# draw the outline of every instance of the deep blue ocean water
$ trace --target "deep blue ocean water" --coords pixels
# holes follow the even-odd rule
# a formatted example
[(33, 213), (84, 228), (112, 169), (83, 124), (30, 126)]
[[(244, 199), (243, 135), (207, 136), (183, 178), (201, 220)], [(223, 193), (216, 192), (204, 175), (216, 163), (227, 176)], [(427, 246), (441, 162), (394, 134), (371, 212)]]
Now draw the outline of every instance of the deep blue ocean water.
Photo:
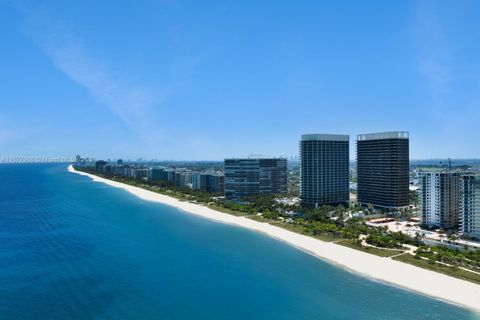
[(187, 214), (175, 208), (143, 201), (125, 191), (94, 182), (90, 178), (66, 172), (66, 165), (0, 165), (0, 319), (278, 319), (475, 319), (475, 315), (464, 309), (387, 285), (366, 279), (333, 266), (285, 244), (255, 232), (217, 223)]

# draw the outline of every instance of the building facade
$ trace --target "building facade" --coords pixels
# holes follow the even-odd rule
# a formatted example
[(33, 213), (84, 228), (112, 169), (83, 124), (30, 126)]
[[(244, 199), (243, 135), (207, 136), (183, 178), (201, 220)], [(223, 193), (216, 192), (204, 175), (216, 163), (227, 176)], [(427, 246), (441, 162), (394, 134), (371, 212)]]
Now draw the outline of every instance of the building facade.
[(283, 158), (245, 158), (241, 159), (225, 159), (224, 165), (225, 179), (225, 195), (229, 198), (238, 198), (263, 194), (278, 194), (287, 193), (287, 159)]
[(154, 167), (156, 168), (151, 168), (151, 180), (156, 181), (162, 181), (166, 182), (167, 180), (167, 172), (165, 168), (164, 168)]
[(184, 170), (182, 171), (176, 171), (174, 175), (174, 184), (179, 187), (186, 188), (186, 187), (191, 188), (192, 186), (192, 172), (188, 170)]
[(462, 192), (461, 203), (460, 228), (460, 232), (465, 236), (479, 240), (480, 240), (480, 175), (464, 175), (461, 184), (461, 194)]
[(460, 173), (454, 172), (425, 172), (420, 174), (420, 203), (422, 218), (422, 224), (427, 227), (432, 228), (440, 228), (452, 231), (458, 231), (460, 226), (462, 194), (461, 191), (462, 177)]
[(99, 160), (95, 162), (95, 170), (99, 172), (103, 172), (105, 167), (107, 164), (107, 162), (103, 160)]
[(150, 177), (150, 169), (148, 168), (135, 168), (134, 171), (134, 177), (135, 179), (139, 179), (148, 180)]
[(329, 204), (333, 205), (349, 203), (349, 135), (315, 134), (307, 134), (302, 136), (299, 144), (300, 156), (301, 185), (300, 190), (302, 206), (315, 208), (324, 205)]
[(357, 136), (357, 173), (358, 203), (363, 206), (374, 205), (372, 207), (393, 210), (408, 208), (409, 204), (409, 137), (408, 132), (385, 132), (381, 133), (362, 134)]
[(224, 193), (224, 174), (217, 172), (198, 172), (193, 174), (192, 182), (193, 186), (193, 189), (199, 190), (207, 192), (218, 193)]

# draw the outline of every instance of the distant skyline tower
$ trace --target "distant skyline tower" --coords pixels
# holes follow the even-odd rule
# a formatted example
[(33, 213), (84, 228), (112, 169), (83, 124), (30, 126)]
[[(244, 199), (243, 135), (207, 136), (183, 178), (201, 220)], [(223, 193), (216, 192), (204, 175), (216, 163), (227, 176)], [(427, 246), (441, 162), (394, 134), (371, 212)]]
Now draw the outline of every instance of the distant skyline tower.
[(300, 193), (302, 206), (315, 208), (324, 205), (329, 204), (333, 205), (342, 204), (348, 205), (349, 201), (349, 135), (323, 134), (306, 134), (301, 136), (300, 146), (299, 144), (300, 154), (301, 186)]
[(409, 133), (396, 131), (394, 132), (389, 132), (361, 134), (357, 136), (357, 172), (358, 204), (365, 206), (370, 204), (377, 208), (398, 210), (409, 206)]

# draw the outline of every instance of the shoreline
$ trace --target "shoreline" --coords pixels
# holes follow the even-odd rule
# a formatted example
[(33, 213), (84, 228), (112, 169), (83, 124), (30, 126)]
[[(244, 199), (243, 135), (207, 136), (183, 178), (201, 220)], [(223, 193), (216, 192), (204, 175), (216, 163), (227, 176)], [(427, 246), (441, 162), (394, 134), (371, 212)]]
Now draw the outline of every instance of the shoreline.
[(374, 280), (379, 281), (450, 303), (464, 307), (480, 314), (480, 285), (401, 262), (381, 257), (343, 246), (313, 238), (262, 222), (221, 212), (201, 205), (188, 202), (184, 202), (174, 198), (137, 187), (107, 179), (88, 173), (77, 171), (70, 164), (68, 172), (90, 177), (94, 182), (100, 182), (115, 187), (123, 189), (143, 200), (155, 202), (175, 207), (186, 212), (211, 220), (257, 231), (288, 244), (313, 256), (360, 275)]

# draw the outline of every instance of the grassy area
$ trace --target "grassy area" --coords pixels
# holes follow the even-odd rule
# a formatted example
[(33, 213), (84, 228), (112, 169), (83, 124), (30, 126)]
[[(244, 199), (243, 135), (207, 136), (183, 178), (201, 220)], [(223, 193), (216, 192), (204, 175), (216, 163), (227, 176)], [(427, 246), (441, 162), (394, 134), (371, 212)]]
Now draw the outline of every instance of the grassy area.
[(432, 263), (427, 260), (419, 259), (416, 258), (410, 254), (404, 254), (392, 259), (413, 265), (433, 271), (445, 274), (453, 277), (480, 284), (480, 275), (460, 269), (456, 267), (450, 267), (446, 266), (436, 263)]
[(272, 220), (266, 219), (261, 216), (255, 215), (247, 215), (246, 217), (249, 219), (260, 222), (264, 223), (268, 223), (273, 225)]
[(339, 240), (339, 238), (327, 233), (323, 234), (315, 234), (317, 235), (309, 234), (305, 234), (305, 235), (327, 242), (331, 242)]
[(277, 221), (267, 221), (272, 225), (277, 226), (293, 232), (301, 234), (327, 242), (332, 242), (341, 239), (331, 234), (327, 233), (314, 234), (308, 230), (305, 226), (293, 223), (288, 223)]
[(209, 206), (208, 207), (214, 210), (229, 214), (237, 216), (244, 216), (248, 215), (246, 213), (233, 210), (217, 205), (213, 204), (215, 203), (211, 203), (207, 205)]
[(342, 240), (335, 243), (341, 245), (342, 245), (353, 249), (372, 254), (382, 257), (390, 257), (399, 254), (400, 254), (404, 251), (396, 250), (390, 250), (375, 248), (362, 246), (357, 244), (357, 242), (353, 240)]

